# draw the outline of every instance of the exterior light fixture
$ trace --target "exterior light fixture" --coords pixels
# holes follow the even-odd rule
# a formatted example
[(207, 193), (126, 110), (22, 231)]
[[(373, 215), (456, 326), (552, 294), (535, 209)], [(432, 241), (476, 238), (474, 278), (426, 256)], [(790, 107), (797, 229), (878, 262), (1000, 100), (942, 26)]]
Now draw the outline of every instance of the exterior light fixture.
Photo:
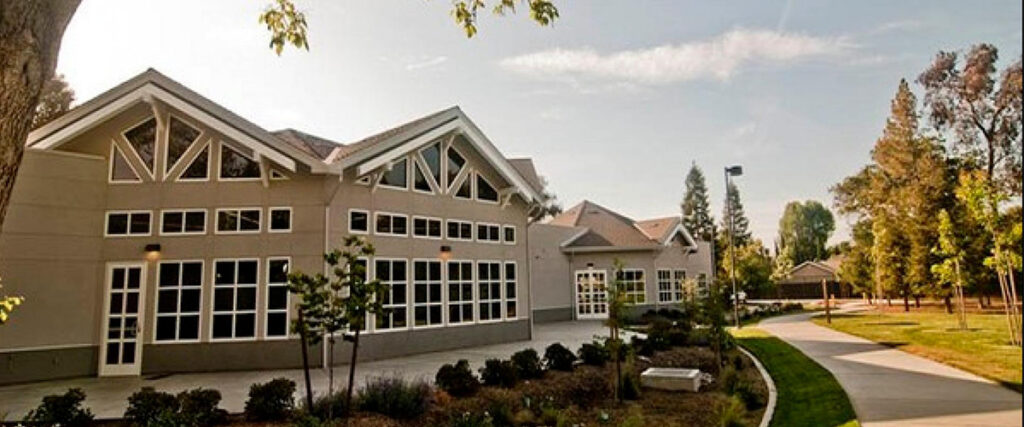
[(452, 252), (451, 246), (446, 245), (442, 245), (440, 248), (440, 253), (439, 258), (443, 261), (447, 261), (451, 258)]
[(145, 256), (148, 261), (155, 261), (159, 259), (161, 249), (161, 245), (157, 243), (158, 244), (147, 244), (144, 248)]
[(587, 268), (588, 268), (592, 269), (594, 266), (594, 264), (592, 263), (587, 263)]

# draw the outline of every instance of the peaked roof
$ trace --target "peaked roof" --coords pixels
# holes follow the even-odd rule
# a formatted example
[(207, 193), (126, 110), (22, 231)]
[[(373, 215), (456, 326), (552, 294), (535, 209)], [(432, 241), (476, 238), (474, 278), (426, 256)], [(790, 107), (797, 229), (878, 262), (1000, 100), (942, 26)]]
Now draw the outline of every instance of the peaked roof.
[(271, 133), (283, 141), (310, 155), (325, 161), (334, 150), (343, 146), (340, 143), (290, 128), (274, 131)]
[(405, 136), (408, 137), (414, 137), (438, 125), (454, 119), (459, 109), (457, 105), (404, 123), (395, 127), (386, 130), (359, 140), (348, 143), (343, 145), (333, 160), (335, 161), (346, 158), (367, 149), (372, 148), (393, 138)]
[(667, 236), (674, 231), (681, 223), (681, 217), (677, 216), (664, 217), (638, 221), (636, 224), (644, 233), (652, 239), (663, 241), (671, 237)]
[(652, 250), (661, 246), (659, 242), (649, 236), (641, 230), (633, 220), (604, 207), (590, 201), (584, 201), (568, 209), (548, 222), (553, 225), (580, 227), (586, 227), (585, 231), (563, 243), (563, 247), (570, 248), (603, 248), (623, 250)]
[(536, 171), (533, 161), (529, 158), (513, 158), (515, 159), (508, 159), (511, 164), (526, 180), (536, 191), (540, 192), (544, 190), (544, 186), (539, 176)]

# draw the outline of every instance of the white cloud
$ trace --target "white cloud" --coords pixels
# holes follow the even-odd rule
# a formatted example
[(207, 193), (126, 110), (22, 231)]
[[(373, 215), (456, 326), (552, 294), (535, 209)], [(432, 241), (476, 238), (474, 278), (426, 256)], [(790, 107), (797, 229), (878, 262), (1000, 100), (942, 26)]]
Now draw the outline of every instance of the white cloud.
[(570, 79), (583, 78), (625, 81), (643, 84), (663, 84), (703, 79), (727, 80), (746, 66), (761, 63), (786, 64), (810, 59), (831, 57), (843, 54), (856, 46), (845, 37), (818, 37), (801, 34), (764, 30), (735, 29), (712, 39), (602, 54), (590, 48), (578, 49), (553, 49), (503, 59), (499, 63), (503, 68), (529, 76), (552, 79)]
[(423, 69), (433, 67), (442, 64), (448, 60), (448, 57), (444, 56), (438, 56), (429, 58), (406, 64), (405, 69), (408, 71)]

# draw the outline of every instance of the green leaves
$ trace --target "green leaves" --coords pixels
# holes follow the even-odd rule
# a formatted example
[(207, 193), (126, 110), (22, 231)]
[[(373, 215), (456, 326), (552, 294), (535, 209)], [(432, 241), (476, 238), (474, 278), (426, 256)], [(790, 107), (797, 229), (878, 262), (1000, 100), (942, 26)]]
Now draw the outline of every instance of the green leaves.
[[(559, 16), (558, 9), (551, 0), (501, 0), (492, 8), (492, 13), (498, 16), (505, 16), (508, 12), (515, 13), (517, 3), (526, 3), (530, 10), (530, 18), (541, 26), (551, 25)], [(478, 11), (487, 7), (483, 0), (454, 0), (451, 13), (457, 24), (463, 28), (468, 38), (472, 38), (477, 32)]]
[[(11, 311), (12, 313), (15, 308), (23, 303), (25, 299), (23, 297), (13, 296), (0, 296), (0, 326), (8, 322)], [(0, 289), (2, 289), (2, 284), (0, 284)]]
[(271, 34), (269, 45), (277, 55), (281, 54), (285, 46), (289, 44), (297, 48), (302, 48), (308, 50), (307, 29), (307, 23), (304, 13), (297, 10), (292, 0), (274, 0), (259, 17), (259, 22), (265, 25)]

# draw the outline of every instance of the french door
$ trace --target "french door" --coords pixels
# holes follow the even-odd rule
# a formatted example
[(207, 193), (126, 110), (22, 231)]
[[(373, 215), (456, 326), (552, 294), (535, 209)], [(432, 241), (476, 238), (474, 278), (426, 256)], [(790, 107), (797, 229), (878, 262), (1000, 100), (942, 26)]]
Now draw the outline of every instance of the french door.
[(577, 319), (592, 319), (607, 318), (608, 313), (607, 302), (607, 293), (606, 270), (579, 270), (575, 272), (576, 284)]
[(107, 376), (139, 375), (141, 369), (143, 317), (144, 309), (145, 281), (145, 263), (109, 263), (107, 267), (104, 284), (105, 290), (104, 311), (99, 366), (99, 376)]

